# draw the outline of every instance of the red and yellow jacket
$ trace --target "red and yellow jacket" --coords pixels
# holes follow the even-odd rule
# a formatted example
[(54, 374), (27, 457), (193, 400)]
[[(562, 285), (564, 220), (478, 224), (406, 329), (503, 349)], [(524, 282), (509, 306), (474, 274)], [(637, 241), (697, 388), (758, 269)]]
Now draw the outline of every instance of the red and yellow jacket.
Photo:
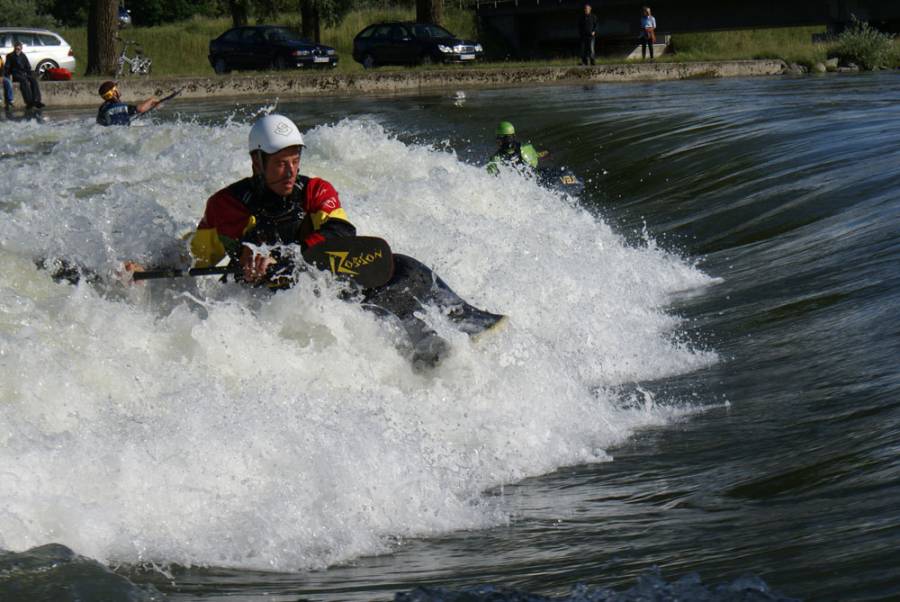
[(287, 197), (280, 197), (263, 187), (252, 178), (245, 178), (215, 193), (208, 199), (205, 211), (190, 244), (195, 267), (207, 267), (215, 265), (227, 255), (235, 260), (239, 257), (242, 243), (263, 244), (299, 244), (306, 248), (333, 237), (355, 236), (356, 230), (349, 221), (333, 186), (323, 179), (298, 176), (293, 193)]

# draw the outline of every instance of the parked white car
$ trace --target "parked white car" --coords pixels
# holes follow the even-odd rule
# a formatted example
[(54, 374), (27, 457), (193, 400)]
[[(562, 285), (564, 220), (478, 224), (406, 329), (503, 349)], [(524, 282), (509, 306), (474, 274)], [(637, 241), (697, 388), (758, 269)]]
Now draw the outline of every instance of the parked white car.
[(15, 40), (22, 41), (23, 49), (38, 77), (42, 77), (46, 70), (50, 68), (61, 67), (75, 73), (76, 61), (72, 47), (58, 34), (45, 29), (38, 29), (3, 27), (0, 30), (0, 51), (5, 59), (6, 55), (13, 51)]

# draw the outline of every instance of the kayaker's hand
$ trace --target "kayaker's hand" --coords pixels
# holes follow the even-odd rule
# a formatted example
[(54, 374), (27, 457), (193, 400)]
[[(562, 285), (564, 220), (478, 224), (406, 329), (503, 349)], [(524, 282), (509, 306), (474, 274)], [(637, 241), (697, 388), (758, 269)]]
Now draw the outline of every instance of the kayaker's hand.
[(132, 261), (124, 261), (120, 268), (116, 269), (114, 273), (116, 277), (122, 284), (129, 285), (133, 284), (133, 274), (137, 272), (144, 272), (145, 268), (142, 265)]
[(270, 256), (257, 253), (256, 250), (248, 246), (244, 246), (241, 253), (240, 262), (244, 280), (255, 284), (261, 282), (266, 276), (268, 268), (275, 263), (275, 259)]

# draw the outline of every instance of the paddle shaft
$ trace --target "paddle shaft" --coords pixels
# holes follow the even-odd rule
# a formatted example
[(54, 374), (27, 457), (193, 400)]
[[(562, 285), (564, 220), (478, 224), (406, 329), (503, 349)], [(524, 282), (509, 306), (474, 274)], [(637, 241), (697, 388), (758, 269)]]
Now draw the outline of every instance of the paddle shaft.
[(161, 279), (185, 277), (192, 277), (229, 274), (235, 272), (234, 267), (228, 266), (217, 267), (195, 268), (185, 270), (177, 269), (169, 269), (142, 271), (137, 271), (132, 273), (132, 280), (137, 281), (155, 279)]
[(170, 94), (163, 98), (159, 100), (157, 104), (153, 106), (143, 113), (139, 113), (133, 116), (132, 120), (136, 119), (153, 111), (160, 105), (169, 100), (177, 96), (182, 92), (184, 88), (179, 88), (181, 89), (176, 90)]

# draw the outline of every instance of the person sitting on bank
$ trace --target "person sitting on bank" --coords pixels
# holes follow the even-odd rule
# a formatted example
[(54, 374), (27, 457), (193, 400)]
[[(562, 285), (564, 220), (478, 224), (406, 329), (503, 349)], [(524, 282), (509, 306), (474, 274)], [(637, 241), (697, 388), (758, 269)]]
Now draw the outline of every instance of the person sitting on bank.
[(304, 250), (332, 238), (356, 236), (356, 229), (349, 221), (334, 186), (320, 178), (300, 175), (299, 168), (304, 143), (302, 135), (294, 122), (285, 116), (272, 114), (258, 119), (251, 128), (248, 141), (253, 176), (238, 181), (215, 193), (208, 199), (204, 213), (190, 244), (195, 267), (211, 267), (227, 256), (240, 265), (243, 282), (255, 284), (269, 283), (276, 280), (273, 274), (283, 267), (290, 269), (290, 260), (284, 260), (275, 252), (259, 253), (258, 246), (299, 244)]
[(498, 149), (491, 157), (487, 167), (488, 172), (494, 174), (498, 173), (498, 164), (502, 163), (534, 169), (538, 167), (539, 159), (545, 156), (547, 152), (539, 152), (529, 143), (521, 144), (515, 137), (516, 132), (512, 123), (508, 121), (501, 121), (498, 125), (496, 132), (496, 137)]
[(104, 126), (119, 125), (129, 126), (134, 115), (149, 111), (159, 105), (160, 101), (155, 97), (151, 97), (136, 105), (123, 103), (118, 87), (118, 81), (106, 81), (101, 84), (98, 93), (104, 101), (98, 110), (97, 123)]
[(655, 28), (656, 30), (656, 19), (652, 16), (650, 7), (644, 6), (642, 8), (641, 31), (640, 36), (642, 51), (642, 59), (646, 59), (647, 48), (649, 47), (650, 60), (654, 60), (654, 45), (656, 42)]
[(11, 77), (14, 82), (19, 83), (21, 92), (27, 109), (35, 108), (40, 109), (45, 106), (41, 101), (41, 94), (38, 82), (27, 57), (23, 52), (23, 46), (21, 41), (15, 40), (13, 52), (7, 55), (4, 67), (4, 76)]
[(2, 76), (3, 84), (4, 105), (7, 110), (12, 108), (14, 104), (14, 92), (12, 80), (6, 75), (4, 68), (4, 60), (2, 56), (0, 56), (0, 76)]

